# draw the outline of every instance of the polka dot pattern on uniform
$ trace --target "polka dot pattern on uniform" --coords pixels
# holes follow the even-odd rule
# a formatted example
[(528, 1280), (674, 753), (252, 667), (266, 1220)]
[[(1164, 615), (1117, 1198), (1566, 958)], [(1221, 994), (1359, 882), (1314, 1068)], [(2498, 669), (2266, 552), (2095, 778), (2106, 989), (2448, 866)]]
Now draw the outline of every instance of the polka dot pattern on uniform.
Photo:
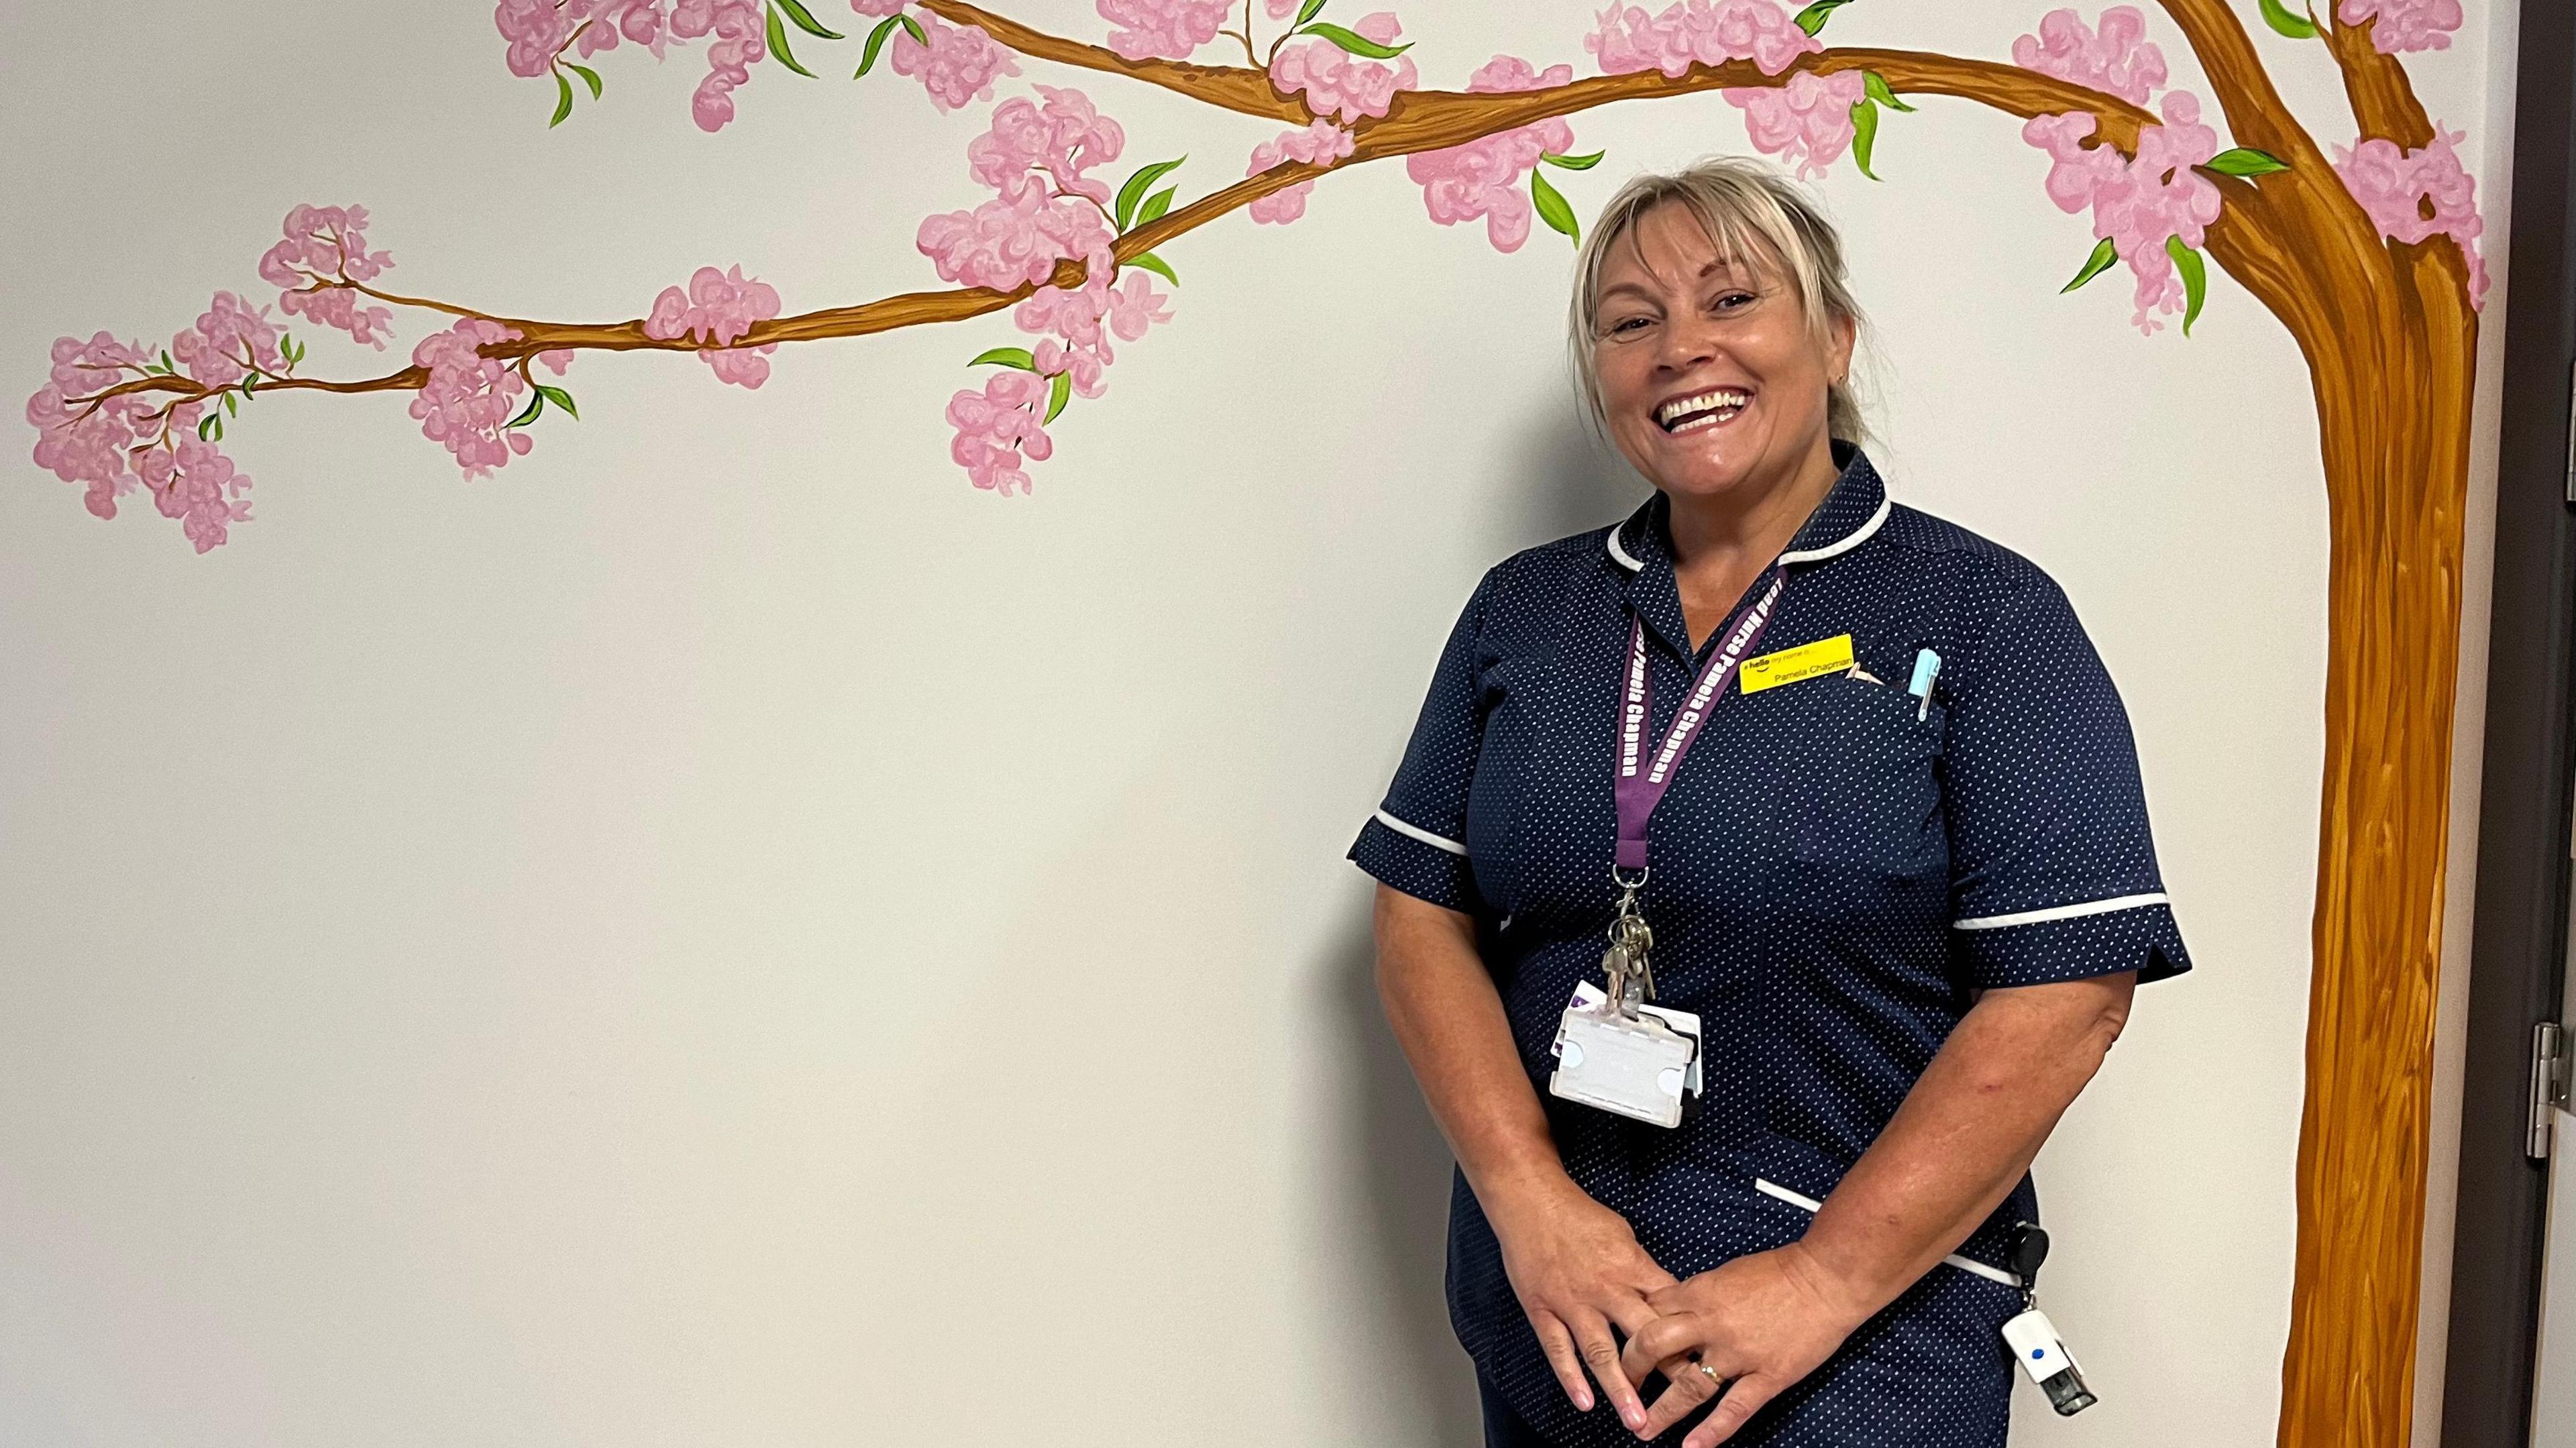
[[(1654, 816), (1644, 910), (1655, 931), (1659, 999), (1704, 1019), (1707, 1092), (1672, 1131), (1548, 1097), (1549, 1045), (1575, 983), (1596, 977), (1612, 908), (1613, 739), (1632, 608), (1648, 630), (1657, 739), (1703, 661), (1683, 626), (1660, 493), (1624, 522), (1520, 553), (1489, 570), (1451, 633), (1396, 780), (1350, 857), (1390, 887), (1475, 917), (1517, 1044), (1573, 1179), (1631, 1222), (1648, 1253), (1683, 1278), (1798, 1238), (1809, 1214), (1754, 1187), (1758, 1179), (1822, 1200), (1886, 1124), (1978, 990), (2134, 971), (2153, 981), (2190, 968), (2156, 868), (2132, 736), (2115, 688), (2061, 589), (2031, 562), (1962, 528), (1888, 501), (1882, 479), (1860, 451), (1836, 443), (1842, 476), (1790, 545), (1789, 578), (1762, 648), (1767, 653), (1849, 632), (1864, 679), (1837, 674), (1721, 699)], [(2015, 1368), (1998, 1329), (2020, 1306), (2012, 1287), (1939, 1265), (1734, 1441), (1780, 1448), (2001, 1448)], [(1461, 1177), (1454, 1186), (1448, 1288), (1453, 1326), (1486, 1377), (1533, 1429), (1562, 1448), (1622, 1448), (1635, 1442), (1605, 1406), (1578, 1415), (1556, 1383), (1506, 1277), (1491, 1229)], [(2039, 1217), (2028, 1178), (1959, 1251), (1999, 1265), (2010, 1224)], [(1943, 660), (1928, 709), (1905, 691), (1925, 647)]]

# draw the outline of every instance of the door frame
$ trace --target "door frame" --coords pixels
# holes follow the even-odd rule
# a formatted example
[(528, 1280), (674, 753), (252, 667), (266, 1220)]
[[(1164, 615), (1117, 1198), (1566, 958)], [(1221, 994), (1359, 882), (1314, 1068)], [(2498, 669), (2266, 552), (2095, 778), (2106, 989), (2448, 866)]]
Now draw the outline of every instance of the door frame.
[(2533, 1027), (2562, 1009), (2571, 869), (2571, 792), (2576, 783), (2576, 510), (2570, 503), (2571, 398), (2576, 396), (2576, 238), (2569, 205), (2576, 192), (2576, 5), (2526, 0), (2520, 9), (2506, 306), (2504, 359), (2483, 760), (2441, 1448), (2528, 1448), (2549, 1175), (2525, 1155)]

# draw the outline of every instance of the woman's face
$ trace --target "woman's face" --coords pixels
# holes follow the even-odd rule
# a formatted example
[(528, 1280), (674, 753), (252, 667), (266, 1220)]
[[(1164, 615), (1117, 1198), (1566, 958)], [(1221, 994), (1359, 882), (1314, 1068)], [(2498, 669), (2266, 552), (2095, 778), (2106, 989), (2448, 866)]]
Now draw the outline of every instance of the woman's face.
[(1785, 485), (1821, 455), (1829, 462), (1827, 386), (1847, 372), (1854, 336), (1852, 322), (1839, 319), (1819, 338), (1809, 325), (1793, 278), (1724, 257), (1686, 208), (1666, 203), (1646, 212), (1604, 258), (1596, 302), (1595, 367), (1609, 434), (1633, 466), (1668, 494), (1712, 497)]

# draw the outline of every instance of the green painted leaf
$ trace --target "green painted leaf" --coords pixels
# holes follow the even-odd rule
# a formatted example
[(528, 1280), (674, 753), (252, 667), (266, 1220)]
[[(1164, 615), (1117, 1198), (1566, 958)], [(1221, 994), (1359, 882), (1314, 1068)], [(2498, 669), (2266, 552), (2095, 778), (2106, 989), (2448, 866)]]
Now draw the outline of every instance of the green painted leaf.
[(595, 101), (603, 95), (604, 84), (601, 76), (593, 69), (580, 64), (567, 62), (567, 68), (584, 80)]
[(2117, 257), (2115, 244), (2109, 237), (2099, 241), (2086, 262), (2073, 279), (2061, 289), (2061, 296), (2080, 288), (2115, 264)]
[(169, 352), (165, 347), (160, 353), (159, 359), (162, 370), (166, 372), (175, 371), (175, 365)]
[(1532, 198), (1540, 218), (1552, 229), (1579, 243), (1579, 224), (1570, 205), (1538, 169), (1530, 171)]
[(210, 412), (199, 423), (197, 431), (201, 440), (221, 442), (223, 434), (222, 417), (218, 414)]
[(558, 105), (549, 123), (550, 128), (559, 125), (572, 114), (574, 103), (574, 93), (570, 78), (558, 69), (554, 74), (559, 90), (559, 100)]
[(973, 358), (968, 365), (973, 366), (996, 364), (1034, 372), (1036, 367), (1033, 353), (1028, 348), (1012, 347), (996, 347)]
[(1070, 399), (1072, 378), (1070, 371), (1056, 373), (1051, 381), (1049, 404), (1043, 419), (1043, 423), (1052, 423), (1064, 409)]
[(2183, 243), (2177, 235), (2166, 241), (2166, 250), (2175, 262), (2184, 282), (2186, 291), (2186, 308), (2182, 328), (2184, 335), (2188, 338), (2193, 324), (2201, 313), (2206, 297), (2207, 281), (2205, 264), (2199, 252)]
[(1872, 155), (1878, 127), (1879, 114), (1876, 102), (1865, 96), (1851, 107), (1854, 130), (1852, 153), (1858, 169), (1869, 179), (1879, 180), (1872, 168)]
[(1292, 28), (1303, 26), (1313, 19), (1324, 7), (1327, 0), (1306, 0), (1292, 23)]
[(2270, 27), (2280, 34), (2293, 39), (2309, 39), (2318, 37), (2320, 29), (2313, 20), (2290, 12), (2280, 0), (2259, 0), (2262, 17)]
[(223, 407), (226, 415), (237, 415), (238, 408), (236, 395), (227, 391), (223, 396)]
[(901, 16), (890, 16), (878, 24), (869, 35), (864, 48), (861, 63), (852, 78), (863, 77), (874, 64), (885, 42), (902, 21)]
[(263, 376), (256, 368), (246, 374), (241, 384), (241, 397), (244, 402), (254, 400), (256, 386)]
[(540, 383), (534, 385), (537, 396), (568, 414), (578, 421), (579, 415), (571, 395), (564, 388)]
[(1380, 44), (1339, 25), (1318, 22), (1308, 27), (1303, 33), (1316, 35), (1353, 54), (1373, 59), (1392, 59), (1412, 47), (1410, 43), (1392, 46)]
[(1894, 110), (1902, 112), (1912, 112), (1917, 108), (1899, 98), (1880, 74), (1874, 71), (1864, 70), (1866, 97)]
[(1180, 283), (1173, 269), (1155, 254), (1145, 253), (1131, 259), (1127, 265), (1137, 266), (1157, 273), (1176, 286)]
[(2245, 177), (2286, 171), (2290, 168), (2278, 158), (2260, 150), (2238, 147), (2220, 153), (2206, 164), (2206, 169), (2233, 176)]
[(766, 11), (766, 27), (768, 47), (773, 56), (790, 70), (815, 79), (815, 74), (798, 62), (789, 46), (786, 29), (780, 18), (779, 10), (774, 5)]
[(1586, 155), (1572, 156), (1542, 152), (1540, 159), (1549, 164), (1568, 170), (1588, 170), (1600, 163), (1607, 152), (1597, 151)]
[(1820, 33), (1831, 13), (1851, 0), (1817, 0), (1796, 14), (1793, 22), (1810, 37)]
[(775, 2), (799, 28), (809, 35), (826, 40), (840, 40), (844, 36), (825, 27), (816, 19), (802, 0), (775, 0)]
[(917, 44), (928, 46), (927, 38), (919, 24), (907, 14), (898, 14), (897, 18), (902, 27)]
[(1114, 216), (1120, 232), (1129, 229), (1138, 204), (1155, 182), (1182, 164), (1187, 159), (1185, 155), (1174, 160), (1154, 163), (1141, 168), (1122, 185), (1115, 199)]
[(1139, 210), (1136, 217), (1136, 225), (1143, 226), (1158, 220), (1168, 212), (1176, 191), (1175, 187), (1167, 187), (1148, 198)]
[(546, 403), (541, 389), (537, 394), (531, 396), (527, 406), (505, 426), (511, 428), (526, 427), (540, 416)]

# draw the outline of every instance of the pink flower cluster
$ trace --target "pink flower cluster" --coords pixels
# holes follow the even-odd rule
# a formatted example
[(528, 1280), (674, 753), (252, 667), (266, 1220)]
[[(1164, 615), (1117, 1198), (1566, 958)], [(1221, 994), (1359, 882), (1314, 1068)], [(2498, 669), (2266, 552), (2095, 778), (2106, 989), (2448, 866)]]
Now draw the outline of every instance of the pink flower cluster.
[[(1283, 95), (1304, 94), (1304, 103), (1315, 116), (1337, 118), (1346, 125), (1363, 117), (1387, 115), (1396, 92), (1416, 87), (1418, 76), (1412, 59), (1400, 55), (1394, 64), (1357, 57), (1328, 39), (1317, 37), (1281, 47), (1268, 65), (1273, 87)], [(1392, 12), (1375, 12), (1358, 20), (1349, 29), (1380, 46), (1393, 45), (1402, 28)]]
[(1115, 161), (1124, 149), (1124, 131), (1115, 120), (1101, 116), (1082, 92), (1037, 85), (1043, 105), (1016, 96), (995, 108), (988, 132), (968, 144), (969, 175), (1011, 200), (1028, 187), (1043, 190), (1050, 180), (1057, 192), (1105, 204), (1112, 198), (1107, 184), (1083, 176), (1087, 168)]
[(915, 17), (929, 43), (914, 40), (908, 31), (899, 30), (890, 42), (888, 58), (896, 73), (921, 78), (935, 107), (943, 112), (959, 109), (973, 101), (991, 99), (996, 79), (1020, 73), (1009, 52), (976, 26), (948, 26), (931, 13)]
[(495, 24), (507, 42), (507, 62), (513, 73), (526, 77), (546, 75), (568, 48), (585, 57), (617, 48), (622, 39), (645, 46), (658, 60), (670, 44), (713, 36), (706, 53), (711, 68), (692, 96), (695, 123), (710, 133), (723, 127), (735, 114), (731, 92), (749, 79), (749, 67), (766, 58), (764, 9), (759, 0), (498, 0)]
[(1852, 144), (1856, 128), (1854, 109), (1866, 96), (1866, 74), (1855, 68), (1823, 74), (1804, 70), (1777, 86), (1727, 88), (1726, 100), (1745, 111), (1749, 138), (1756, 149), (1795, 167), (1799, 178), (1819, 175)]
[(230, 291), (218, 291), (191, 328), (175, 334), (170, 347), (181, 369), (197, 381), (218, 389), (241, 383), (254, 367), (264, 375), (282, 375), (286, 370), (277, 328), (267, 320), (265, 307), (254, 312)]
[(2046, 192), (2061, 209), (2071, 214), (2092, 208), (2096, 236), (2108, 239), (2136, 277), (2134, 323), (2150, 334), (2159, 326), (2152, 313), (2182, 311), (2187, 295), (2164, 244), (2172, 237), (2195, 249), (2204, 243), (2206, 226), (2220, 215), (2221, 197), (2215, 185), (2191, 169), (2215, 157), (2219, 143), (2215, 130), (2200, 123), (2200, 104), (2191, 92), (2173, 91), (2161, 100), (2162, 125), (2141, 127), (2134, 160), (2107, 145), (2082, 146), (2097, 128), (2097, 118), (2086, 111), (2037, 116), (2024, 125), (2023, 138), (2053, 157)]
[(1233, 0), (1097, 0), (1097, 13), (1119, 27), (1108, 36), (1108, 47), (1128, 61), (1156, 57), (1184, 60), (1214, 37), (1225, 22)]
[(280, 306), (288, 315), (304, 315), (316, 324), (348, 333), (354, 340), (382, 349), (390, 332), (391, 314), (388, 308), (361, 306), (361, 294), (345, 284), (371, 281), (394, 264), (389, 253), (368, 251), (364, 235), (369, 216), (362, 206), (320, 208), (299, 204), (283, 220), (283, 238), (262, 256), (257, 269), (262, 279), (281, 288)]
[(169, 447), (153, 449), (143, 454), (137, 463), (146, 487), (152, 492), (158, 512), (181, 523), (184, 533), (200, 555), (228, 541), (229, 524), (250, 520), (250, 503), (241, 496), (251, 488), (251, 481), (216, 444), (184, 433)]
[(2467, 173), (2454, 147), (2466, 133), (2437, 131), (2433, 140), (2423, 148), (2407, 152), (2387, 139), (2365, 139), (2349, 150), (2336, 146), (2335, 170), (2383, 234), (2402, 243), (2418, 244), (2435, 235), (2449, 235), (2460, 247), (2469, 269), (2468, 288), (2473, 307), (2481, 308), (2490, 280), (2478, 243), (2484, 225), (2476, 203), (2474, 178)]
[(450, 451), (468, 479), (481, 477), (531, 449), (532, 440), (507, 424), (520, 409), (529, 383), (506, 362), (481, 355), (482, 346), (515, 339), (520, 334), (496, 321), (465, 317), (449, 329), (424, 338), (412, 351), (413, 364), (427, 368), (429, 374), (409, 408), (410, 415), (421, 421), (423, 434)]
[(1101, 116), (1081, 91), (1039, 86), (1043, 107), (1018, 99), (997, 106), (989, 131), (968, 145), (970, 176), (1001, 194), (971, 211), (958, 211), (926, 217), (917, 231), (917, 248), (932, 259), (943, 280), (1006, 291), (1047, 281), (1059, 261), (1106, 251), (1113, 238), (1101, 206), (1111, 196), (1106, 184), (1086, 178), (1088, 168), (1114, 160), (1123, 151), (1124, 133), (1115, 121)]
[[(1534, 213), (1531, 199), (1518, 183), (1548, 153), (1563, 155), (1571, 151), (1574, 133), (1563, 118), (1550, 118), (1455, 147), (1413, 154), (1406, 163), (1409, 177), (1424, 188), (1424, 200), (1431, 219), (1445, 226), (1484, 217), (1492, 246), (1505, 253), (1517, 250), (1529, 236)], [(1571, 65), (1560, 64), (1540, 73), (1528, 61), (1500, 54), (1472, 74), (1466, 88), (1470, 92), (1514, 92), (1565, 85), (1574, 78)]]
[[(1245, 171), (1249, 177), (1290, 161), (1325, 166), (1351, 154), (1356, 143), (1351, 133), (1320, 119), (1303, 128), (1286, 131), (1274, 140), (1255, 146)], [(1315, 182), (1306, 180), (1253, 200), (1247, 209), (1253, 222), (1264, 224), (1285, 224), (1301, 217)]]
[(768, 379), (770, 367), (766, 356), (776, 351), (776, 343), (752, 347), (733, 346), (756, 322), (778, 317), (782, 304), (774, 288), (756, 279), (745, 279), (738, 264), (725, 272), (706, 265), (694, 271), (686, 291), (676, 285), (663, 289), (641, 327), (646, 335), (659, 340), (694, 338), (710, 344), (697, 351), (721, 381), (755, 389)]
[(2073, 8), (2061, 8), (2042, 17), (2036, 34), (2017, 37), (2012, 46), (2013, 61), (2020, 66), (2143, 105), (2167, 80), (2167, 67), (2161, 48), (2146, 39), (2146, 17), (2133, 7), (2120, 4), (2102, 12), (2098, 30), (2087, 26)]
[[(1045, 458), (1050, 447), (1039, 421), (1054, 376), (1067, 375), (1066, 386), (1086, 397), (1101, 395), (1106, 367), (1115, 359), (1109, 339), (1138, 340), (1154, 323), (1168, 320), (1163, 297), (1141, 271), (1116, 280), (1115, 240), (1106, 211), (1111, 189), (1085, 173), (1121, 156), (1125, 132), (1077, 90), (1039, 86), (1040, 104), (1017, 98), (996, 108), (987, 132), (968, 144), (969, 174), (998, 194), (974, 210), (932, 215), (921, 223), (916, 244), (946, 280), (1006, 291), (1035, 287), (1013, 312), (1020, 329), (1045, 337), (1030, 350), (1035, 372), (1013, 370), (989, 381), (982, 392), (960, 391), (951, 400), (947, 418), (959, 431), (951, 451), (978, 486), (1008, 493), (1029, 485), (1020, 460)], [(1085, 264), (1084, 280), (1071, 288), (1048, 285), (1058, 263), (1076, 258)]]
[(2465, 19), (2459, 0), (2341, 0), (2338, 13), (2345, 25), (2358, 25), (2376, 19), (2371, 35), (2374, 48), (2384, 54), (2448, 48), (2451, 31), (2457, 30)]
[(65, 481), (84, 484), (86, 510), (103, 520), (116, 516), (116, 501), (140, 484), (151, 492), (158, 512), (182, 523), (183, 533), (201, 554), (227, 542), (230, 524), (250, 520), (249, 480), (213, 442), (194, 436), (207, 404), (194, 401), (163, 407), (151, 392), (129, 393), (91, 405), (90, 400), (113, 385), (143, 376), (152, 353), (140, 344), (124, 344), (102, 331), (86, 342), (66, 336), (54, 342), (48, 383), (29, 399), (25, 416), (39, 431), (33, 459)]
[(974, 486), (1007, 495), (1030, 490), (1030, 480), (1022, 467), (1022, 457), (1043, 462), (1052, 452), (1052, 442), (1040, 422), (1049, 388), (1039, 375), (1005, 368), (989, 379), (983, 391), (961, 390), (954, 394), (946, 410), (947, 421), (958, 430), (952, 444), (952, 459), (967, 469)]
[(1043, 376), (1071, 373), (1070, 387), (1084, 397), (1097, 397), (1105, 391), (1104, 370), (1115, 359), (1108, 336), (1125, 341), (1138, 341), (1153, 324), (1170, 320), (1163, 294), (1156, 291), (1143, 271), (1130, 272), (1113, 286), (1114, 259), (1105, 246), (1087, 257), (1084, 283), (1074, 288), (1046, 287), (1035, 291), (1014, 310), (1014, 322), (1025, 332), (1053, 335), (1033, 348), (1036, 371)]
[(1583, 40), (1604, 73), (1617, 74), (1655, 70), (1679, 78), (1694, 65), (1717, 65), (1732, 60), (1751, 60), (1765, 75), (1778, 75), (1801, 55), (1822, 50), (1824, 45), (1797, 27), (1789, 12), (1773, 0), (1678, 0), (1663, 11), (1652, 15), (1642, 7), (1613, 4), (1599, 14), (1597, 29)]

